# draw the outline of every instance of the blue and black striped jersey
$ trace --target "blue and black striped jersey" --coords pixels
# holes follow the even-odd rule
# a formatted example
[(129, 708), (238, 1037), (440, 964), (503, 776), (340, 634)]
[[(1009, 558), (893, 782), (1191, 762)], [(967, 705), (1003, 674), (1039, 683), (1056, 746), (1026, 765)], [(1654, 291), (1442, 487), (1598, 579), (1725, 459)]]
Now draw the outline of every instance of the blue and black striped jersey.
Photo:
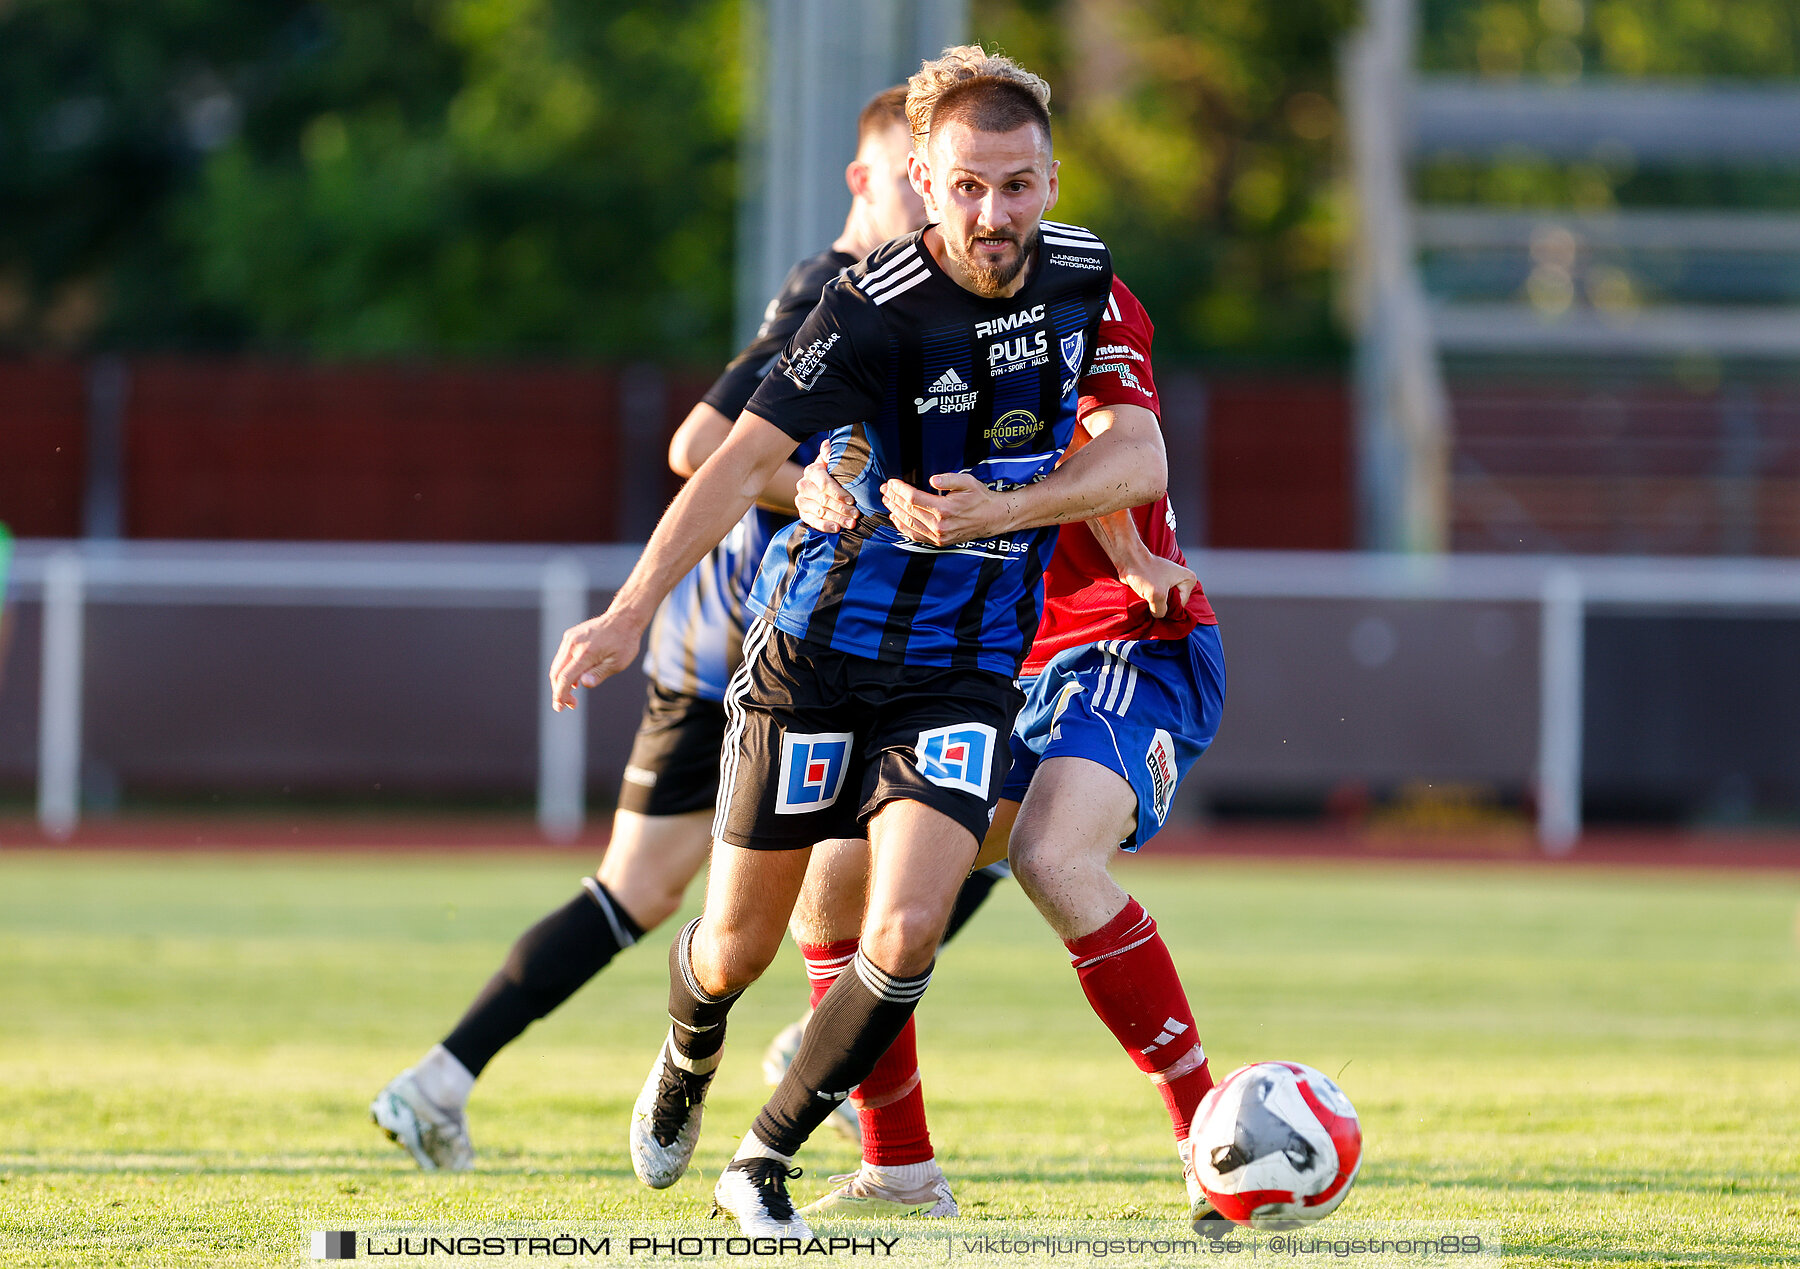
[[(727, 683), (741, 661), (746, 599), (769, 539), (792, 518), (754, 507), (724, 540), (675, 586), (656, 611), (648, 636), (642, 670), (666, 690), (722, 701)], [(757, 335), (729, 364), (702, 399), (727, 418), (735, 419), (794, 333), (817, 304), (823, 287), (856, 261), (846, 253), (828, 250), (796, 263), (769, 306)], [(817, 451), (814, 445), (796, 454), (797, 461), (808, 462)]]
[(1111, 257), (1099, 238), (1080, 227), (1044, 222), (1031, 275), (1015, 296), (992, 299), (974, 295), (945, 274), (917, 233), (887, 244), (833, 282), (746, 408), (800, 441), (826, 432), (834, 477), (855, 497), (861, 514), (854, 530), (825, 535), (797, 523), (781, 531), (770, 547), (750, 598), (751, 611), (812, 646), (904, 664), (967, 667), (1015, 675), (1038, 625), (1042, 574), (1057, 537), (1052, 526), (942, 549), (911, 543), (894, 531), (879, 496), (882, 483), (892, 477), (926, 490), (933, 475), (964, 472), (999, 490), (1041, 481), (1053, 470), (1077, 422), (1077, 390), (1112, 283)]

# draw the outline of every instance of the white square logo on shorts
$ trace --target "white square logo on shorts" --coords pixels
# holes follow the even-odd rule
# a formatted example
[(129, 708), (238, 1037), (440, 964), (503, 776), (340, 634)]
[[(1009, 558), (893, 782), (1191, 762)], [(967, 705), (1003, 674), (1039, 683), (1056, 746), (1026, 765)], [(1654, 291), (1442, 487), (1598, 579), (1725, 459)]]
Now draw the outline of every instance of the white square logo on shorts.
[(987, 798), (996, 732), (992, 727), (977, 723), (966, 723), (920, 732), (916, 746), (916, 765), (922, 776), (939, 786), (961, 790), (982, 798)]
[(775, 814), (797, 814), (824, 809), (834, 804), (841, 791), (847, 769), (847, 760), (853, 733), (831, 733), (801, 734), (783, 733), (782, 753), (775, 809)]

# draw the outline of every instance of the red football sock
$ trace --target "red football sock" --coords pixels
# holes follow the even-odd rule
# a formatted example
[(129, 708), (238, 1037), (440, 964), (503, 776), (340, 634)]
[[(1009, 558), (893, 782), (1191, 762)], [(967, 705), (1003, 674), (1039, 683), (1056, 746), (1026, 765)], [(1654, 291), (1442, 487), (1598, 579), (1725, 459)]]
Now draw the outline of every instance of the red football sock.
[(863, 1159), (872, 1165), (887, 1166), (921, 1163), (933, 1158), (917, 1061), (915, 1022), (910, 1017), (902, 1031), (877, 1063), (873, 1071), (851, 1095), (859, 1110)]
[[(918, 1069), (915, 1025), (911, 1018), (868, 1077), (851, 1093), (852, 1101), (859, 1109), (863, 1160), (881, 1167), (925, 1162), (933, 1157)], [(855, 938), (822, 945), (800, 944), (807, 965), (812, 1003), (816, 1006), (840, 973), (850, 965), (859, 943)]]
[(819, 945), (800, 943), (799, 947), (805, 961), (809, 981), (811, 1006), (816, 1007), (841, 972), (849, 966), (859, 946), (859, 939), (852, 938)]
[(1178, 1144), (1185, 1141), (1199, 1102), (1213, 1083), (1189, 1003), (1164, 942), (1157, 933), (1155, 922), (1135, 900), (1129, 899), (1124, 909), (1098, 931), (1065, 943), (1089, 1003), (1139, 1067), (1156, 1084), (1166, 1104)]

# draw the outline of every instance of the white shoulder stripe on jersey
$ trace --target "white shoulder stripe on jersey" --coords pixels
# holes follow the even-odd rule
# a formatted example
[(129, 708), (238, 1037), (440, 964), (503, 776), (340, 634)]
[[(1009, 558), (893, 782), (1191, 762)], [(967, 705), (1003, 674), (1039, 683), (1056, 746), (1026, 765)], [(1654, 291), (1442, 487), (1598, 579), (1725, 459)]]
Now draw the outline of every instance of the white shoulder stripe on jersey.
[(923, 262), (915, 257), (908, 267), (889, 273), (876, 282), (864, 286), (864, 293), (872, 298), (881, 294), (891, 287), (926, 271)]
[(885, 275), (901, 266), (908, 265), (918, 260), (918, 256), (916, 246), (901, 252), (884, 264), (868, 273), (862, 280), (864, 287), (879, 281)]
[(871, 296), (875, 304), (879, 306), (929, 279), (931, 275), (928, 270), (921, 269), (917, 274), (877, 295)]
[(1083, 227), (1063, 222), (1045, 220), (1040, 222), (1042, 227), (1047, 230), (1059, 232), (1072, 237), (1084, 237), (1099, 243), (1099, 237)]
[(1043, 233), (1042, 242), (1053, 246), (1099, 254), (1105, 250), (1104, 245), (1098, 242), (1082, 239), (1068, 238), (1048, 233)]
[(1105, 311), (1105, 317), (1110, 320), (1117, 321), (1122, 321), (1122, 315), (1117, 300), (1116, 294), (1109, 294), (1107, 305)]

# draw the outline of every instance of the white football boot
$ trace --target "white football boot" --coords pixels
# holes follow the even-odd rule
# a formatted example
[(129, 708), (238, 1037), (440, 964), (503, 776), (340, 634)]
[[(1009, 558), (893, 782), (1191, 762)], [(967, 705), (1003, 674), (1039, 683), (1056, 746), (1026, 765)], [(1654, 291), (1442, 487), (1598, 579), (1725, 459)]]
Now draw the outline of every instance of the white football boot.
[(473, 1167), (474, 1155), (463, 1111), (438, 1105), (425, 1095), (418, 1086), (413, 1068), (408, 1068), (393, 1079), (376, 1097), (370, 1107), (371, 1120), (394, 1142), (410, 1152), (422, 1170), (466, 1171)]
[(746, 1236), (812, 1239), (812, 1230), (793, 1207), (786, 1186), (786, 1180), (803, 1176), (803, 1169), (788, 1167), (783, 1161), (762, 1157), (735, 1159), (722, 1172), (714, 1190), (715, 1215), (721, 1212), (735, 1219)]
[(672, 1038), (667, 1038), (635, 1103), (630, 1126), (630, 1151), (635, 1173), (645, 1185), (660, 1189), (673, 1185), (685, 1173), (698, 1143), (706, 1093), (717, 1067), (721, 1054), (695, 1063), (681, 1057), (674, 1049)]
[(800, 1210), (802, 1215), (811, 1218), (910, 1217), (951, 1218), (960, 1214), (948, 1181), (935, 1159), (923, 1163), (893, 1167), (880, 1167), (864, 1162), (857, 1172), (830, 1177), (833, 1189)]
[[(762, 1058), (762, 1072), (766, 1083), (771, 1086), (779, 1085), (798, 1053), (811, 1015), (810, 1011), (805, 1016), (779, 1031), (764, 1051)], [(858, 1110), (847, 1098), (835, 1107), (827, 1121), (829, 1125), (860, 1148), (861, 1134)]]
[(1216, 1241), (1227, 1236), (1233, 1230), (1233, 1222), (1217, 1211), (1201, 1184), (1191, 1158), (1191, 1142), (1182, 1142), (1178, 1147), (1178, 1154), (1182, 1163), (1188, 1204), (1188, 1214), (1194, 1232), (1205, 1235)]

